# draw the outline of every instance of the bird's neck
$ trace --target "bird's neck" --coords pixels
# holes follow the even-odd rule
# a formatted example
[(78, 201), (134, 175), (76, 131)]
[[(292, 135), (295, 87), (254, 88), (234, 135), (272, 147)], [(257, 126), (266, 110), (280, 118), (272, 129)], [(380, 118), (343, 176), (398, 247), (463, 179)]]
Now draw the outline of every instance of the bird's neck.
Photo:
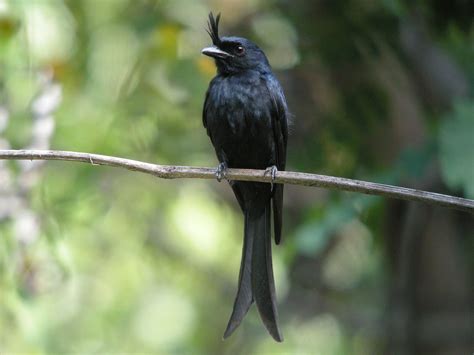
[(227, 70), (230, 68), (220, 68), (218, 65), (217, 70), (217, 74), (224, 77), (229, 76), (247, 76), (264, 75), (272, 72), (270, 68), (260, 67), (249, 69), (235, 69)]

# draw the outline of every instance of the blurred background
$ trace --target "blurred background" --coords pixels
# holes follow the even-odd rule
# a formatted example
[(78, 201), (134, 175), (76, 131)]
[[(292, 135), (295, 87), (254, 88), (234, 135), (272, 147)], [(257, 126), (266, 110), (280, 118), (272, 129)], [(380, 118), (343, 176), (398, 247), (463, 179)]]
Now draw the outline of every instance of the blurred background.
[[(232, 306), (237, 284), (243, 229), (242, 215), (227, 184), (200, 180), (162, 180), (128, 171), (68, 162), (0, 162), (0, 353), (57, 354), (61, 353), (248, 354), (469, 354), (473, 352), (474, 258), (474, 218), (468, 214), (428, 205), (306, 187), (286, 186), (283, 245), (273, 248), (280, 316), (285, 342), (277, 345), (265, 331), (254, 307), (235, 334), (228, 341), (221, 340)], [(263, 47), (285, 90), (294, 117), (289, 144), (288, 169), (381, 182), (474, 198), (474, 2), (467, 0), (294, 1), (284, 0), (0, 0), (0, 148), (69, 150), (98, 153), (172, 165), (217, 166), (214, 151), (202, 125), (201, 113), (205, 90), (215, 72), (214, 63), (199, 53), (211, 41), (205, 31), (208, 11), (222, 12), (221, 34), (247, 36)]]

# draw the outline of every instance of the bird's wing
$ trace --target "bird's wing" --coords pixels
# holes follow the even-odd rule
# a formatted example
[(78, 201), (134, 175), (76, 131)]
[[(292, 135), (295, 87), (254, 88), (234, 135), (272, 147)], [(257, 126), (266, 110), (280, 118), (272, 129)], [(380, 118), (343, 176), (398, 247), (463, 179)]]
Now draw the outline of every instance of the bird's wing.
[(207, 108), (209, 96), (209, 88), (206, 92), (204, 104), (203, 106), (202, 117), (203, 126), (207, 129)]
[[(214, 141), (210, 130), (208, 126), (209, 102), (210, 90), (210, 86), (206, 92), (202, 115), (202, 120), (204, 128), (206, 128), (207, 133), (210, 138), (212, 145), (215, 147)], [(219, 161), (222, 162), (219, 158), (219, 154), (217, 154)], [(212, 86), (212, 82), (211, 80), (211, 84)]]
[[(286, 154), (288, 134), (288, 110), (285, 97), (282, 89), (278, 81), (273, 75), (269, 75), (265, 80), (272, 103), (271, 120), (274, 140), (275, 144), (276, 160), (276, 165), (279, 170), (285, 170), (286, 162)], [(275, 184), (273, 194), (273, 213), (274, 223), (275, 243), (279, 244), (281, 240), (282, 218), (283, 192), (283, 184)]]
[(282, 88), (274, 76), (270, 75), (266, 80), (266, 84), (272, 101), (272, 110), (271, 114), (272, 118), (272, 124), (274, 139), (276, 146), (276, 165), (279, 170), (284, 170), (286, 163), (286, 151), (288, 135), (288, 111), (285, 97)]

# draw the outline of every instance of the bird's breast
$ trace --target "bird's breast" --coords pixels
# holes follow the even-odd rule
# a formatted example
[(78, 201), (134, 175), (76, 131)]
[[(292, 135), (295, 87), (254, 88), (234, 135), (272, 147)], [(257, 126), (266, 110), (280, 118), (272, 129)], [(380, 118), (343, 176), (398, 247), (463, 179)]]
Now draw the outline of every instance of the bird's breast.
[(207, 127), (215, 145), (224, 151), (230, 160), (241, 167), (261, 167), (268, 166), (268, 162), (273, 160), (274, 148), (271, 119), (271, 101), (265, 83), (258, 78), (239, 78), (227, 77), (212, 83), (209, 93), (210, 98), (207, 109)]
[(269, 106), (267, 90), (258, 80), (251, 80), (245, 81), (233, 79), (224, 79), (211, 88), (211, 95), (214, 99), (210, 109), (214, 112), (213, 116), (216, 120), (215, 124), (219, 126), (223, 126), (235, 135), (248, 134), (257, 134), (256, 130), (269, 125)]

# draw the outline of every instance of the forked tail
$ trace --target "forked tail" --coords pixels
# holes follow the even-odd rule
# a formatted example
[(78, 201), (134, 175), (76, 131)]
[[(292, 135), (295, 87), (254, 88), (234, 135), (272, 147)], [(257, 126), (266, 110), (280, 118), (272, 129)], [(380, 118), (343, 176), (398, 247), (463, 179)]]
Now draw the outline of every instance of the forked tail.
[(245, 211), (245, 218), (244, 239), (238, 289), (234, 304), (233, 310), (226, 330), (224, 334), (224, 338), (229, 337), (239, 325), (253, 302), (255, 300), (260, 316), (266, 328), (272, 337), (277, 341), (281, 342), (283, 338), (278, 326), (278, 319), (272, 263), (271, 242), (271, 214), (270, 203), (263, 209), (254, 209), (250, 208)]

